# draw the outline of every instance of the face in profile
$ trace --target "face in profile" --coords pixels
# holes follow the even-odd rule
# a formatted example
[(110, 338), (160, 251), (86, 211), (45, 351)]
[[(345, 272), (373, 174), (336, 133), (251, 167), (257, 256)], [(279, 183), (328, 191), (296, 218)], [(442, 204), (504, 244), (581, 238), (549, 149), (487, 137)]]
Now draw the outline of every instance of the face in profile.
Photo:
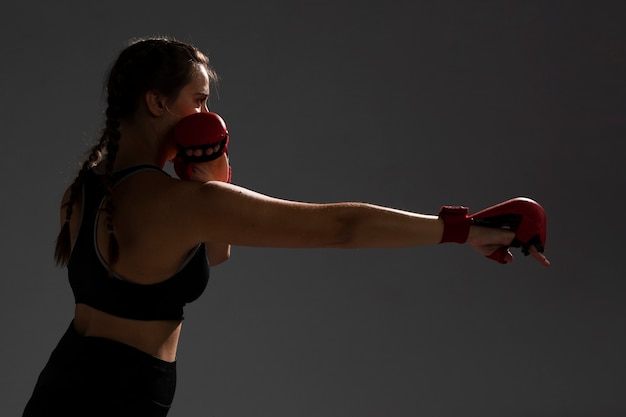
[(183, 87), (172, 103), (168, 104), (168, 109), (170, 114), (175, 117), (176, 122), (182, 118), (191, 114), (209, 111), (208, 105), (210, 92), (210, 86), (209, 79), (206, 68), (201, 65), (196, 65), (192, 75), (190, 83)]

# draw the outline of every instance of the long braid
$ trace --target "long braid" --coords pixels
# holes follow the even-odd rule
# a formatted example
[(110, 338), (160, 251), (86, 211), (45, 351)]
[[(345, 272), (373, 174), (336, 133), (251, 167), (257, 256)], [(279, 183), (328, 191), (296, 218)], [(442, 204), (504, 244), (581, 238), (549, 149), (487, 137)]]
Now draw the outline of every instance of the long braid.
[(108, 137), (103, 134), (98, 142), (92, 148), (87, 158), (82, 165), (80, 170), (70, 187), (70, 192), (68, 200), (64, 205), (65, 209), (65, 221), (57, 238), (56, 242), (54, 258), (57, 265), (62, 266), (66, 266), (69, 260), (71, 249), (70, 222), (73, 212), (73, 207), (81, 188), (84, 180), (84, 176), (86, 172), (101, 161), (103, 152), (107, 145)]
[(106, 169), (104, 179), (105, 193), (103, 210), (106, 214), (106, 224), (108, 235), (108, 243), (109, 249), (108, 258), (108, 267), (110, 276), (113, 276), (113, 266), (119, 256), (119, 245), (114, 233), (113, 222), (114, 205), (113, 202), (113, 175), (114, 165), (119, 145), (121, 134), (119, 129), (120, 123), (117, 108), (113, 102), (112, 97), (110, 97), (107, 112), (106, 131), (108, 135), (107, 150)]

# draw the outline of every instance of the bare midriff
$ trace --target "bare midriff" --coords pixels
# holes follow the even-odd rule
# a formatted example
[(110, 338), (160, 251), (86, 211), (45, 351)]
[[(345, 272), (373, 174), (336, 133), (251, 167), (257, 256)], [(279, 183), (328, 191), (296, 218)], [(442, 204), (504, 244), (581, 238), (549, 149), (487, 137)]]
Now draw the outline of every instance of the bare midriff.
[(146, 321), (130, 319), (115, 316), (93, 308), (84, 304), (76, 304), (74, 323), (75, 330), (82, 336), (105, 338), (126, 344), (167, 362), (175, 362), (178, 342), (183, 322), (176, 320), (165, 320)]

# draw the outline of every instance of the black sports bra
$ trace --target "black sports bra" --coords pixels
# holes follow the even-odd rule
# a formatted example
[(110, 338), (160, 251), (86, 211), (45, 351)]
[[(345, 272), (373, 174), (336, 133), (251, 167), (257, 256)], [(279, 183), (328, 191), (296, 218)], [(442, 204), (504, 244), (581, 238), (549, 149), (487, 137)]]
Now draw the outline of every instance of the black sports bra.
[[(107, 266), (98, 251), (95, 237), (97, 215), (105, 193), (102, 181), (103, 176), (90, 170), (86, 174), (83, 187), (83, 209), (79, 232), (74, 243), (68, 265), (68, 276), (76, 303), (82, 303), (115, 316), (140, 320), (180, 320), (184, 318), (183, 307), (198, 298), (207, 287), (209, 276), (209, 266), (204, 244), (198, 245), (175, 274), (166, 280), (155, 284), (144, 285), (130, 282), (117, 275), (110, 277)], [(146, 170), (156, 170), (166, 175), (167, 173), (153, 166), (139, 165), (116, 172), (113, 177), (114, 185), (131, 175)]]

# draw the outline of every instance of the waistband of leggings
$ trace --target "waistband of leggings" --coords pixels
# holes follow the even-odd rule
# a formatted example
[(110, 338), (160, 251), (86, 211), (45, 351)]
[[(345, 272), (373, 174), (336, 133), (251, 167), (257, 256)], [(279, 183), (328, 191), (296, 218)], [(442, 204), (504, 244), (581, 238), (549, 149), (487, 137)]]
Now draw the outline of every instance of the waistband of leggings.
[(108, 359), (118, 361), (128, 361), (134, 364), (141, 363), (150, 366), (154, 366), (164, 369), (175, 369), (176, 362), (169, 362), (149, 354), (132, 346), (114, 340), (101, 337), (87, 336), (80, 335), (75, 329), (73, 320), (56, 347), (54, 354), (68, 358), (77, 359), (91, 357), (96, 357), (100, 360), (105, 361)]

